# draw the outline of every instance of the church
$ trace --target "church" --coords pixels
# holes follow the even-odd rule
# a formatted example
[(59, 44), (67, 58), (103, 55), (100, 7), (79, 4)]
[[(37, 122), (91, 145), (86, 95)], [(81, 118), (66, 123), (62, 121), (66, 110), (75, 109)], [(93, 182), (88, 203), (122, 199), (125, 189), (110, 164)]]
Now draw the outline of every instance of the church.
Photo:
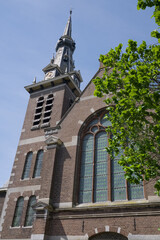
[[(131, 184), (125, 180), (123, 169), (118, 165), (119, 155), (113, 161), (105, 150), (109, 137), (104, 130), (111, 124), (105, 117), (107, 113), (105, 103), (100, 99), (94, 96), (94, 85), (91, 80), (81, 93), (80, 86), (82, 79), (80, 71), (75, 70), (73, 55), (75, 48), (75, 43), (72, 37), (72, 19), (71, 11), (63, 34), (59, 39), (56, 46), (56, 55), (44, 69), (44, 79), (37, 83), (35, 78), (33, 83), (25, 88), (29, 95), (29, 100), (20, 137), (8, 186), (0, 189), (0, 239), (7, 240), (90, 240), (160, 240), (160, 198), (154, 194), (154, 181), (135, 185)], [(93, 78), (103, 75), (104, 67), (100, 65)]]

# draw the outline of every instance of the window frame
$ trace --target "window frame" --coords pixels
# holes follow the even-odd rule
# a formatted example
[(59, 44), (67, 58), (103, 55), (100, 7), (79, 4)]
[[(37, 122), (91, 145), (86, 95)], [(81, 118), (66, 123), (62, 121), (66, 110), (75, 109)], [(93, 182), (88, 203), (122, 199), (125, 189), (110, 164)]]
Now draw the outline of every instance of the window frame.
[[(24, 197), (20, 196), (17, 200), (16, 202), (13, 218), (11, 227), (12, 226), (14, 228), (22, 226), (21, 225), (22, 217), (23, 213), (24, 201)], [(15, 226), (16, 220), (18, 217), (18, 225), (16, 224)], [(21, 205), (20, 201), (23, 200), (22, 205), (21, 207), (20, 203)], [(20, 213), (18, 213), (19, 209), (21, 210)]]
[[(80, 132), (80, 138), (79, 153), (79, 157), (78, 170), (77, 168), (78, 174), (78, 188), (77, 201), (76, 199), (77, 204), (94, 203), (101, 203), (97, 201), (95, 201), (94, 194), (95, 188), (94, 190), (95, 168), (95, 156), (96, 148), (95, 150), (96, 135), (101, 132), (105, 132), (107, 136), (107, 141), (111, 138), (111, 134), (107, 134), (105, 130), (108, 127), (104, 127), (101, 123), (102, 117), (109, 113), (106, 111), (101, 111), (89, 117), (84, 123), (82, 128)], [(92, 201), (90, 202), (80, 202), (80, 190), (81, 169), (82, 163), (83, 141), (85, 137), (88, 133), (94, 135), (93, 150), (93, 165), (92, 184)], [(106, 161), (108, 166), (107, 167), (107, 184), (108, 188), (107, 193), (107, 201), (103, 201), (106, 202), (126, 201), (138, 200), (145, 199), (145, 194), (144, 181), (143, 184), (143, 198), (139, 198), (133, 199), (135, 198), (130, 198), (129, 193), (131, 186), (125, 178), (125, 184), (126, 198), (123, 200), (113, 200), (112, 188), (113, 184), (112, 179), (112, 174), (116, 174), (112, 171), (112, 161), (111, 157), (108, 153), (107, 155), (107, 159)], [(98, 126), (98, 131), (95, 133), (91, 132), (91, 130), (94, 126)], [(90, 124), (96, 119), (98, 119), (98, 122), (92, 125)]]
[[(43, 163), (44, 151), (45, 150), (41, 149), (39, 150), (38, 151), (36, 157), (34, 169), (33, 173), (33, 177), (31, 178), (37, 178), (41, 176), (42, 165)], [(39, 156), (42, 152), (42, 157), (39, 157)], [(39, 171), (38, 165), (40, 165), (40, 169)], [(39, 172), (38, 176), (37, 173), (37, 172)]]
[[(29, 196), (31, 197), (29, 198), (27, 207), (26, 212), (24, 224), (24, 227), (29, 227), (33, 226), (34, 218), (34, 210), (32, 210), (32, 205), (33, 207), (34, 203), (32, 203), (32, 201), (36, 203), (36, 196), (35, 195), (31, 195), (33, 196)], [(31, 218), (31, 220), (32, 224), (29, 224), (27, 223), (29, 218)], [(32, 213), (33, 214), (30, 214), (30, 210)]]
[[(28, 179), (29, 179), (30, 175), (31, 168), (33, 157), (33, 152), (31, 151), (29, 151), (26, 156), (23, 170), (21, 179), (23, 180)], [(25, 177), (27, 170), (28, 172), (27, 177)], [(28, 155), (32, 154), (31, 157), (31, 159), (29, 159), (30, 156)], [(27, 164), (29, 164), (29, 167), (27, 167)], [(30, 168), (29, 169), (29, 170), (26, 169)]]

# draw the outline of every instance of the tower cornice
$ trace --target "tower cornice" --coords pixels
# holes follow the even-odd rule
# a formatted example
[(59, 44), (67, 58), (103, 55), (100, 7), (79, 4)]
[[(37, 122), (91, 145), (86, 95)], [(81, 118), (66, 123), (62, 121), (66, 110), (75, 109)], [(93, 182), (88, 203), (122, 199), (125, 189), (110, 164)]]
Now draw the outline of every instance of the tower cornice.
[(76, 97), (80, 96), (81, 92), (74, 79), (77, 78), (82, 82), (83, 81), (81, 75), (79, 71), (74, 71), (69, 73), (68, 73), (60, 75), (61, 76), (54, 77), (47, 80), (39, 81), (41, 82), (36, 83), (26, 86), (25, 87), (26, 90), (31, 94), (31, 93), (40, 91), (44, 89), (50, 89), (48, 88), (56, 86), (66, 83)]

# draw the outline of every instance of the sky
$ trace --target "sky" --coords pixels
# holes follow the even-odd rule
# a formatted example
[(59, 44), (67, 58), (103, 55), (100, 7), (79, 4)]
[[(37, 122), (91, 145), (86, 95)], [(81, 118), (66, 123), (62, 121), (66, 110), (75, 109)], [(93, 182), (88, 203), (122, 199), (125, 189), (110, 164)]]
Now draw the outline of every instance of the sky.
[(112, 48), (116, 47), (119, 43), (123, 43), (124, 49), (127, 45), (128, 39), (136, 40), (139, 44), (144, 40), (149, 44), (157, 43), (155, 39), (150, 37), (150, 32), (156, 28), (153, 18), (151, 19), (153, 9), (143, 10), (138, 11), (136, 5), (138, 0), (41, 0), (0, 0), (0, 84), (1, 88), (0, 99), (0, 185), (1, 188), (9, 179), (13, 164), (22, 127), (29, 98), (29, 94), (23, 87), (31, 84), (36, 76), (37, 82), (43, 80), (44, 76), (42, 69), (47, 66), (55, 51), (55, 47), (58, 40), (62, 35), (69, 16), (70, 9), (72, 9), (72, 37), (76, 43), (76, 49), (73, 57), (75, 61), (76, 70), (80, 70), (83, 78), (83, 82), (80, 89), (83, 90), (99, 68), (99, 63), (98, 59), (101, 54), (105, 54)]

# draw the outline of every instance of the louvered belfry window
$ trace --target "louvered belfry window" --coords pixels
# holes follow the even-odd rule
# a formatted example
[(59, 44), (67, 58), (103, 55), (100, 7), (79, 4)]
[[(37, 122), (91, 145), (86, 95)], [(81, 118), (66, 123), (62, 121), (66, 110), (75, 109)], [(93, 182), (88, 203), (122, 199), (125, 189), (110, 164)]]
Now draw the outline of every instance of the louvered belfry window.
[(52, 93), (48, 95), (46, 99), (42, 96), (38, 98), (37, 103), (35, 110), (34, 118), (33, 123), (31, 130), (36, 130), (42, 128), (48, 127), (50, 126), (50, 122), (52, 110), (54, 98), (53, 94)]
[(54, 97), (53, 98), (53, 94), (49, 94), (46, 100), (45, 111), (44, 109), (43, 119), (43, 123), (44, 125), (48, 123), (49, 123), (51, 116), (52, 109)]
[(33, 152), (28, 152), (27, 157), (26, 155), (25, 163), (23, 171), (22, 178), (23, 179), (29, 178), (31, 165), (32, 162)]
[(12, 225), (12, 227), (17, 227), (21, 225), (21, 219), (23, 211), (24, 199), (23, 197), (19, 197), (16, 204), (14, 215)]
[(43, 96), (39, 98), (37, 102), (37, 105), (35, 111), (34, 117), (33, 126), (38, 127), (39, 127), (41, 120), (43, 108), (44, 101), (44, 97)]
[(79, 191), (79, 203), (89, 203), (110, 201), (138, 199), (144, 198), (143, 191), (143, 184), (135, 185), (130, 184), (126, 181), (124, 176), (124, 172), (122, 168), (118, 163), (121, 153), (112, 160), (109, 155), (105, 149), (107, 147), (110, 136), (106, 133), (105, 129), (111, 125), (110, 121), (105, 118), (104, 112), (99, 115), (95, 116), (85, 127), (81, 136), (81, 155), (80, 168)]
[(29, 198), (28, 205), (26, 215), (25, 222), (24, 226), (32, 226), (34, 218), (34, 214), (35, 212), (32, 207), (36, 202), (36, 196), (32, 196)]

